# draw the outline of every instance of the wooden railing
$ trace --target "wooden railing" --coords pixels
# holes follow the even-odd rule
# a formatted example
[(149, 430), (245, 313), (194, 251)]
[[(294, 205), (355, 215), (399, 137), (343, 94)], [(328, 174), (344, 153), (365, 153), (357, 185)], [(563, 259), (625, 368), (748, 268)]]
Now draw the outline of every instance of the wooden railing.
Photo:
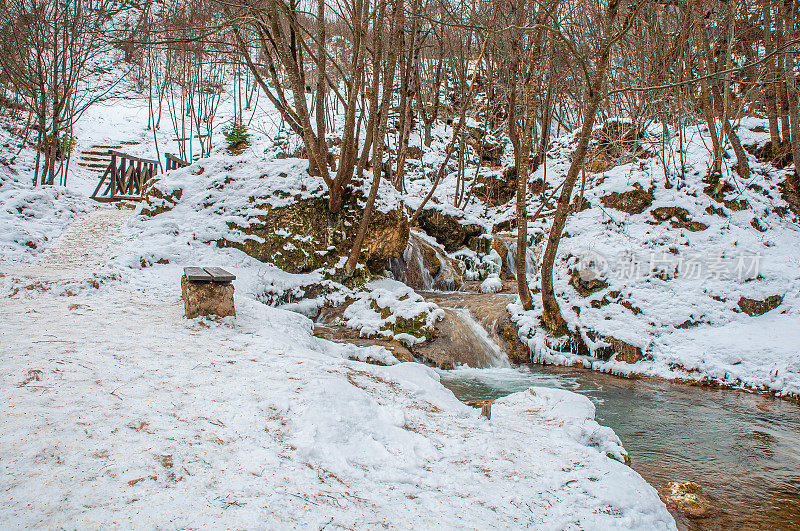
[(166, 171), (174, 170), (185, 167), (190, 165), (189, 163), (180, 158), (169, 153), (165, 153), (166, 165)]
[[(98, 201), (106, 201), (129, 200), (137, 201), (142, 199), (146, 183), (158, 173), (159, 161), (131, 156), (114, 150), (109, 150), (111, 160), (108, 167), (104, 173), (91, 197)], [(99, 196), (98, 193), (108, 178), (108, 183), (104, 191)]]

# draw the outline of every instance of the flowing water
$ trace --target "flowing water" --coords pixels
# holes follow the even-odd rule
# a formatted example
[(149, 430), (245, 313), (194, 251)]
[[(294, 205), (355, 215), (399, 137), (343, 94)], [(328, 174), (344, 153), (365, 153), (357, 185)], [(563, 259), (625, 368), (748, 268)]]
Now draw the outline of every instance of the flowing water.
[[(463, 292), (422, 292), (423, 297), (445, 309), (445, 318), (437, 328), (437, 338), (418, 353), (429, 362), (442, 366), (441, 360), (471, 367), (440, 371), (442, 383), (463, 401), (497, 398), (535, 386), (562, 388), (587, 396), (596, 406), (597, 421), (615, 430), (632, 459), (632, 466), (654, 487), (659, 488), (672, 481), (698, 483), (716, 508), (712, 515), (702, 519), (691, 519), (673, 510), (679, 529), (800, 529), (800, 406), (792, 402), (750, 393), (685, 385), (647, 378), (627, 379), (579, 368), (537, 366), (517, 369), (507, 366), (507, 358), (499, 346), (506, 345), (502, 336), (508, 324), (507, 304), (517, 297), (505, 289), (506, 293), (486, 294)], [(422, 254), (417, 251), (408, 261), (422, 265)], [(433, 282), (421, 282), (415, 288), (431, 289)], [(506, 245), (511, 259), (515, 250)]]
[(691, 481), (700, 485), (718, 510), (709, 518), (692, 520), (673, 512), (680, 529), (800, 529), (800, 408), (797, 404), (764, 396), (734, 391), (680, 385), (646, 378), (626, 379), (582, 369), (537, 366), (530, 368), (465, 368), (441, 372), (442, 382), (462, 401), (497, 398), (535, 386), (563, 388), (585, 395), (596, 404), (598, 422), (613, 428), (632, 457), (632, 466), (656, 489), (671, 481)]

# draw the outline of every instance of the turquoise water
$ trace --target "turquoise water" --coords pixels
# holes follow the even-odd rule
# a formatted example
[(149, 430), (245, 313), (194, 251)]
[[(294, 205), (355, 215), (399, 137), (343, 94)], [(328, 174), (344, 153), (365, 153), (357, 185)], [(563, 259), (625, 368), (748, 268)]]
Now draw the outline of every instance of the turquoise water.
[(631, 455), (633, 468), (656, 488), (670, 481), (692, 481), (701, 485), (718, 509), (717, 514), (707, 519), (691, 520), (676, 514), (679, 527), (689, 529), (800, 529), (800, 406), (791, 402), (743, 392), (687, 386), (650, 379), (626, 379), (576, 368), (536, 367), (515, 369), (460, 369), (440, 372), (442, 382), (462, 401), (497, 398), (535, 386), (552, 387), (570, 390), (588, 396), (596, 405), (598, 422), (614, 429)]

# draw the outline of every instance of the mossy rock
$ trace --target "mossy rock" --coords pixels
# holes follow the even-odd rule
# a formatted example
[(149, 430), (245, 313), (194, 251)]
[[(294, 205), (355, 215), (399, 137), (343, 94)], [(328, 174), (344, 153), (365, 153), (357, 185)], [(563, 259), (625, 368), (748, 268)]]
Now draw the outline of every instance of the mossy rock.
[(572, 270), (570, 273), (570, 283), (582, 297), (587, 297), (609, 286), (605, 281), (596, 277), (592, 274), (587, 274), (587, 272), (580, 272), (576, 270)]
[[(395, 317), (394, 322), (387, 322), (382, 328), (383, 331), (390, 331), (394, 334), (408, 334), (420, 338), (424, 337), (426, 341), (432, 341), (435, 336), (435, 330), (433, 326), (429, 326), (427, 322), (427, 313), (423, 312), (411, 318)], [(380, 314), (381, 318), (385, 320), (391, 316), (391, 309), (379, 306), (374, 299), (370, 304), (371, 308)]]
[(606, 196), (601, 197), (600, 200), (604, 206), (623, 212), (630, 214), (640, 214), (650, 207), (654, 199), (652, 192), (644, 190), (639, 183), (634, 183), (634, 190), (623, 192), (614, 192)]
[(446, 214), (436, 209), (431, 208), (422, 211), (418, 218), (419, 227), (445, 247), (447, 252), (454, 252), (468, 244), (470, 239), (485, 233), (484, 227), (476, 224), (461, 224), (461, 218), (448, 214)]
[(760, 316), (778, 307), (783, 302), (783, 297), (779, 295), (773, 295), (763, 300), (759, 300), (743, 297), (742, 296), (738, 302), (738, 306), (741, 310), (741, 311), (750, 316)]
[[(228, 227), (242, 233), (245, 237), (243, 242), (221, 239), (217, 241), (217, 246), (236, 248), (263, 262), (270, 262), (289, 273), (306, 273), (322, 268), (330, 268), (349, 252), (361, 218), (363, 197), (358, 194), (348, 193), (339, 214), (334, 215), (327, 211), (328, 198), (324, 196), (302, 199), (283, 207), (274, 207), (255, 198), (251, 198), (254, 208), (267, 212), (249, 219), (249, 223), (228, 222)], [(407, 218), (403, 210), (399, 208), (386, 213), (374, 211), (362, 249), (361, 262), (366, 264), (370, 271), (381, 272), (387, 260), (400, 255), (407, 245), (409, 230)]]
[(690, 231), (695, 232), (705, 230), (709, 227), (706, 224), (692, 220), (687, 209), (680, 207), (658, 207), (650, 211), (651, 215), (659, 222), (670, 221), (670, 225), (674, 228), (684, 228)]
[(155, 186), (151, 185), (145, 195), (141, 215), (149, 217), (153, 217), (165, 212), (172, 210), (182, 197), (183, 190), (179, 188), (168, 193), (164, 192)]

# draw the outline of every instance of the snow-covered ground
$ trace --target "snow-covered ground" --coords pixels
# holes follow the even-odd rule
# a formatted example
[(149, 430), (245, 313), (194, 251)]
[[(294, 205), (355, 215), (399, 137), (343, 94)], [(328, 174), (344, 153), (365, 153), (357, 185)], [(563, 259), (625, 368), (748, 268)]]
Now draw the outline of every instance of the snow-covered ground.
[(350, 360), (360, 349), (315, 338), (308, 318), (261, 304), (241, 290), (235, 318), (186, 320), (182, 316), (177, 265), (133, 270), (120, 267), (115, 257), (126, 252), (134, 234), (122, 228), (130, 210), (101, 208), (76, 221), (34, 265), (3, 261), (0, 348), (3, 414), (0, 418), (0, 521), (11, 527), (322, 527), (444, 527), (629, 528), (674, 528), (674, 522), (652, 487), (621, 461), (625, 454), (615, 434), (594, 422), (594, 408), (587, 399), (566, 391), (534, 389), (496, 402), (488, 422), (442, 387), (434, 370), (412, 362), (383, 367)]
[[(612, 431), (596, 424), (591, 402), (571, 392), (537, 389), (496, 401), (488, 422), (442, 387), (434, 370), (412, 363), (397, 363), (380, 347), (359, 348), (316, 339), (306, 316), (264, 305), (272, 295), (323, 280), (319, 272), (293, 276), (231, 248), (216, 248), (216, 238), (236, 239), (227, 222), (243, 223), (254, 213), (248, 197), (261, 195), (273, 206), (320, 191), (321, 181), (305, 174), (305, 161), (277, 158), (280, 121), (263, 99), (254, 114), (251, 144), (241, 156), (227, 155), (219, 142), (211, 157), (161, 178), (160, 189), (181, 188), (182, 198), (170, 212), (147, 218), (88, 200), (98, 175), (74, 164), (67, 187), (30, 188), (31, 150), (23, 150), (10, 169), (0, 164), (0, 374), (4, 412), (0, 420), (0, 522), (16, 526), (303, 527), (410, 527), (671, 528), (675, 525), (654, 490), (624, 464), (624, 451)], [(729, 198), (748, 200), (748, 209), (714, 214), (722, 206), (703, 193), (708, 138), (700, 128), (689, 132), (686, 181), (668, 190), (656, 158), (635, 161), (588, 177), (585, 197), (593, 207), (570, 216), (556, 262), (556, 291), (569, 324), (640, 346), (645, 358), (635, 364), (556, 353), (546, 348), (537, 322), (540, 311), (509, 307), (536, 359), (556, 363), (581, 363), (598, 370), (687, 378), (799, 395), (800, 230), (776, 190), (784, 174), (751, 159), (754, 176)], [(90, 109), (76, 127), (79, 150), (124, 143), (126, 153), (154, 158), (154, 133), (147, 130), (147, 100), (131, 92)], [(181, 266), (198, 264), (222, 266), (236, 273), (237, 318), (184, 320), (179, 288)], [(630, 215), (602, 206), (601, 196), (631, 190), (635, 182), (655, 195), (651, 208), (678, 206), (709, 228), (695, 232), (655, 219), (650, 210)], [(454, 163), (429, 205), (487, 228), (513, 215), (513, 202), (492, 208), (476, 200), (462, 209), (451, 206), (456, 184)], [(424, 153), (409, 176), (405, 204), (415, 207), (428, 189), (452, 129), (439, 123), (430, 149), (414, 134), (411, 142)], [(385, 297), (388, 304), (425, 305), (410, 294), (401, 301), (396, 283), (382, 281), (356, 297), (364, 303), (350, 311), (358, 326), (384, 327), (386, 318), (371, 310), (375, 298)], [(566, 170), (572, 143), (569, 136), (558, 141), (538, 174), (556, 187)], [(592, 269), (608, 286), (585, 298), (569, 283), (571, 269)], [(757, 318), (737, 311), (739, 297), (760, 298), (782, 295), (781, 306)], [(162, 151), (176, 152), (167, 115), (155, 136)], [(393, 208), (401, 198), (383, 182), (379, 209)], [(670, 272), (690, 259), (704, 268), (698, 277)], [(758, 256), (758, 272), (719, 269)], [(751, 142), (763, 142), (755, 123), (743, 122), (740, 132)], [(550, 221), (531, 221), (529, 232), (540, 243)], [(485, 293), (503, 288), (500, 278), (492, 275), (480, 286)], [(218, 124), (230, 119), (230, 102), (223, 97)], [(538, 209), (538, 196), (531, 194), (529, 213)], [(386, 367), (358, 362), (365, 359), (386, 361)], [(630, 267), (634, 256), (646, 267)]]

